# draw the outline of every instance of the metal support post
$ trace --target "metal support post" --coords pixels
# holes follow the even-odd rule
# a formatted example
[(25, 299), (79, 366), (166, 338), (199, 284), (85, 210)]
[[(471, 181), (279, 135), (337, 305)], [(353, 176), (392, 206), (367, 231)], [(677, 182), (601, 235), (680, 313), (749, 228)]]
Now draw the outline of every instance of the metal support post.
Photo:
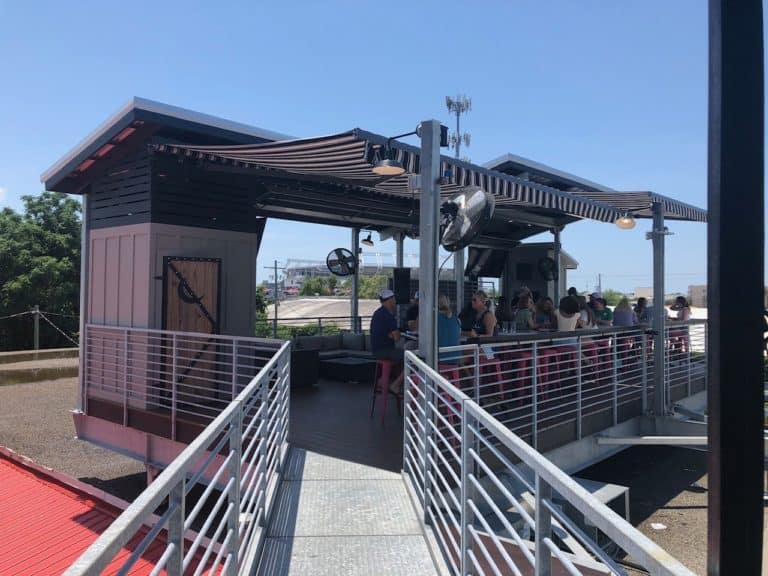
[(648, 407), (648, 385), (647, 362), (647, 335), (644, 330), (640, 332), (641, 346), (641, 363), (640, 361), (641, 369), (642, 391), (642, 397), (641, 401), (642, 405), (642, 413), (647, 415)]
[(479, 346), (475, 345), (473, 349), (473, 360), (474, 370), (473, 379), (474, 401), (480, 406), (480, 384), (481, 382)]
[(653, 219), (653, 229), (650, 234), (653, 248), (653, 274), (654, 294), (653, 298), (654, 364), (653, 380), (654, 384), (654, 415), (659, 416), (666, 414), (666, 380), (665, 351), (665, 330), (666, 312), (664, 298), (665, 287), (664, 282), (664, 259), (666, 230), (664, 224), (664, 209), (662, 203), (656, 202), (652, 205)]
[(454, 253), (454, 276), (456, 288), (456, 314), (460, 313), (464, 307), (464, 302), (465, 280), (464, 273), (465, 265), (465, 249), (463, 248)]
[(183, 477), (171, 491), (169, 495), (169, 507), (174, 509), (168, 520), (168, 528), (167, 532), (168, 544), (175, 546), (166, 565), (166, 573), (170, 576), (182, 576), (183, 572), (184, 544), (185, 495), (185, 485), (186, 481)]
[(129, 329), (125, 329), (123, 345), (124, 346), (123, 365), (123, 380), (122, 384), (123, 388), (123, 426), (128, 426), (128, 394), (129, 380), (128, 373), (130, 365), (129, 352)]
[(576, 414), (577, 418), (576, 423), (577, 439), (581, 439), (582, 435), (582, 392), (583, 388), (582, 383), (583, 376), (582, 369), (582, 347), (581, 345), (582, 341), (581, 337), (577, 337), (577, 357), (576, 361), (577, 371), (577, 378), (576, 382), (577, 386), (576, 395)]
[(396, 248), (395, 261), (395, 266), (398, 268), (402, 268), (404, 263), (404, 243), (405, 233), (400, 232), (395, 235)]
[(427, 525), (431, 524), (429, 515), (431, 483), (429, 476), (431, 472), (431, 467), (429, 463), (429, 459), (430, 447), (429, 442), (431, 435), (429, 427), (430, 417), (430, 397), (429, 386), (425, 375), (417, 372), (417, 375), (423, 387), (423, 413), (422, 417), (423, 439), (424, 452), (423, 457), (424, 501), (424, 524)]
[(231, 535), (229, 550), (231, 556), (227, 576), (236, 576), (238, 569), (238, 561), (240, 542), (239, 522), (241, 499), (241, 468), (242, 446), (243, 410), (242, 402), (237, 401), (237, 406), (232, 419), (230, 433), (229, 444), (231, 459), (228, 472), (233, 480), (229, 501), (232, 505), (227, 520), (227, 528)]
[(90, 259), (89, 248), (89, 232), (90, 228), (88, 210), (89, 194), (85, 193), (82, 197), (81, 206), (82, 210), (81, 239), (80, 282), (79, 325), (80, 344), (79, 357), (79, 389), (77, 410), (84, 413), (87, 408), (87, 366), (88, 344), (86, 331), (89, 315), (88, 299), (89, 287), (89, 263)]
[(232, 401), (234, 401), (237, 396), (237, 373), (238, 357), (237, 340), (232, 340), (232, 363), (231, 384), (232, 390), (231, 395)]
[(437, 297), (438, 283), (437, 272), (439, 233), (440, 185), (439, 187), (441, 127), (438, 120), (428, 120), (422, 122), (420, 126), (421, 145), (420, 166), (420, 175), (421, 185), (419, 205), (420, 231), (419, 314), (418, 320), (419, 336), (419, 351), (427, 365), (437, 369)]
[(470, 480), (471, 472), (469, 466), (470, 460), (473, 460), (470, 451), (470, 443), (472, 439), (470, 432), (469, 417), (462, 401), (461, 406), (461, 481), (460, 488), (461, 518), (461, 528), (460, 541), (461, 551), (460, 566), (462, 575), (471, 573), (468, 553), (472, 548), (472, 540), (469, 531), (469, 527), (474, 521), (472, 509), (469, 505), (469, 501), (473, 496), (472, 484)]
[(554, 280), (553, 299), (556, 307), (558, 306), (562, 294), (561, 285), (563, 281), (561, 277), (561, 240), (560, 236), (561, 232), (561, 228), (557, 227), (552, 230), (554, 236), (553, 249), (556, 273), (556, 277)]
[(618, 345), (619, 333), (614, 333), (612, 340), (612, 407), (613, 425), (618, 424), (618, 360), (619, 362), (618, 353)]
[(551, 576), (551, 552), (544, 540), (552, 537), (551, 517), (551, 513), (545, 504), (545, 500), (551, 500), (552, 494), (552, 488), (536, 473), (535, 483), (535, 576)]
[(177, 386), (177, 334), (172, 334), (172, 353), (171, 390), (171, 439), (176, 441), (177, 413), (177, 405), (178, 401)]
[(360, 261), (359, 228), (353, 228), (351, 239), (351, 250), (355, 257), (356, 263), (352, 277), (352, 285), (350, 305), (350, 312), (352, 323), (354, 333), (359, 333), (361, 330), (359, 319), (359, 304), (358, 300), (359, 296), (359, 273)]
[(537, 416), (537, 367), (537, 343), (535, 340), (532, 344), (532, 358), (531, 362), (532, 370), (532, 396), (531, 394), (532, 402), (532, 440), (531, 444), (535, 450), (537, 449), (538, 439)]
[[(764, 301), (764, 90), (763, 3), (759, 0), (710, 0), (708, 228), (708, 305), (709, 310), (708, 389), (708, 575), (761, 574), (764, 523), (763, 490), (764, 471), (763, 424), (763, 357), (762, 344)], [(727, 308), (734, 301), (745, 313), (735, 315)]]

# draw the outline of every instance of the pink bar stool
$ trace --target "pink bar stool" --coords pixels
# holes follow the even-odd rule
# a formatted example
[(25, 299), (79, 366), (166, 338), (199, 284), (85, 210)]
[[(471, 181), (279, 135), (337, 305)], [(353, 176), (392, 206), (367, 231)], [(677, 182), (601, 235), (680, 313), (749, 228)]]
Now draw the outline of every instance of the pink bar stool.
[[(372, 400), (370, 416), (372, 419), (374, 414), (377, 394), (383, 395), (383, 405), (381, 421), (383, 426), (385, 419), (388, 401), (390, 380), (393, 366), (395, 362), (391, 360), (377, 359), (376, 369), (372, 385)], [(399, 415), (401, 412), (400, 402), (396, 402)]]
[(483, 354), (480, 356), (480, 360), (481, 382), (483, 373), (487, 376), (496, 376), (496, 387), (502, 399), (504, 399), (505, 393), (505, 387), (502, 378), (502, 365), (499, 359), (495, 357), (490, 359)]

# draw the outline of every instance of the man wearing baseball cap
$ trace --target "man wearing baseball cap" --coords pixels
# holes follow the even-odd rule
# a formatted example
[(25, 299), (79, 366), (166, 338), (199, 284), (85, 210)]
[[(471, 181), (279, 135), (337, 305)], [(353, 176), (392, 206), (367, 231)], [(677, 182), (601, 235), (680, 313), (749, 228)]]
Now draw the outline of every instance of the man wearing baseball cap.
[[(381, 305), (373, 314), (370, 326), (370, 337), (373, 356), (378, 359), (388, 360), (403, 363), (404, 350), (395, 346), (400, 339), (401, 335), (397, 325), (395, 293), (391, 290), (383, 289), (379, 295)], [(399, 394), (403, 381), (403, 372), (401, 371), (396, 380), (390, 385), (389, 390), (395, 394)]]

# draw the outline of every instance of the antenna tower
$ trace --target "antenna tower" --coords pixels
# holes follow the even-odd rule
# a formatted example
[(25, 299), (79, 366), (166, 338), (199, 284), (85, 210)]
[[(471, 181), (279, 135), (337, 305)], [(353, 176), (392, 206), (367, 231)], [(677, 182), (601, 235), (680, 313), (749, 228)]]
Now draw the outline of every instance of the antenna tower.
[(446, 96), (446, 104), (448, 111), (456, 116), (456, 130), (449, 137), (449, 143), (455, 150), (455, 157), (459, 160), (461, 145), (463, 144), (469, 148), (471, 138), (469, 132), (460, 132), (460, 117), (471, 110), (471, 99), (463, 95), (454, 97)]

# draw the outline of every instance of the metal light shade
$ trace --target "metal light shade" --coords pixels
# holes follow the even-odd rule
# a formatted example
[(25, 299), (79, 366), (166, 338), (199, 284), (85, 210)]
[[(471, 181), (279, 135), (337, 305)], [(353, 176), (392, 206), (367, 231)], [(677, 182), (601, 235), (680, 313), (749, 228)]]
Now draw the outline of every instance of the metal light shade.
[(636, 223), (635, 219), (629, 214), (627, 213), (616, 219), (614, 223), (620, 228), (626, 230), (631, 229), (635, 227)]
[(362, 244), (369, 247), (373, 247), (374, 243), (371, 237), (371, 233), (369, 233), (366, 238), (361, 241), (361, 245)]
[(376, 162), (372, 170), (376, 174), (382, 176), (398, 176), (404, 174), (405, 170), (402, 164), (396, 160), (386, 158)]

